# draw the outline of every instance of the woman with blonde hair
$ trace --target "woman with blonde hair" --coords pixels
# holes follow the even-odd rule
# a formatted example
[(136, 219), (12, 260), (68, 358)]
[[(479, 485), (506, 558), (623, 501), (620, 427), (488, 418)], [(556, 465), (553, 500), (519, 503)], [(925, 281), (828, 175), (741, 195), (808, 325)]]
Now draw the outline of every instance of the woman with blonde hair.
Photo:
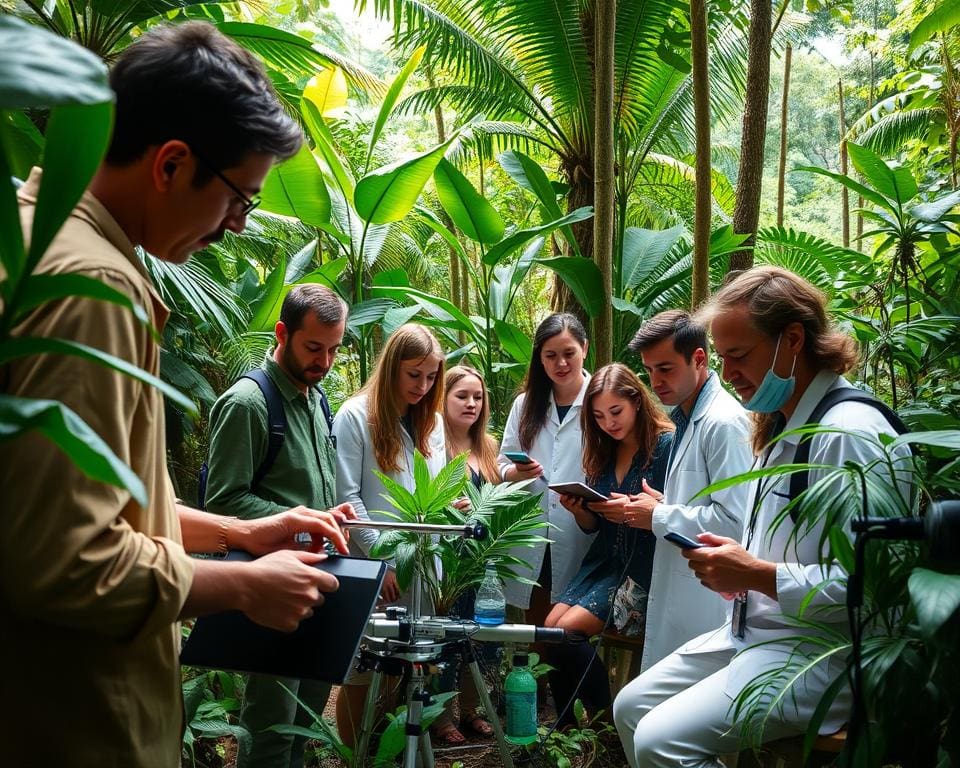
[[(381, 510), (387, 505), (382, 496), (388, 492), (374, 470), (388, 476), (409, 490), (414, 490), (414, 450), (423, 455), (432, 476), (436, 476), (446, 463), (442, 408), (445, 355), (434, 335), (424, 326), (411, 323), (402, 326), (389, 337), (379, 356), (373, 373), (363, 388), (341, 406), (334, 420), (333, 429), (337, 451), (337, 503), (350, 502), (360, 520), (388, 520)], [(341, 737), (350, 743), (358, 726), (365, 688), (360, 678), (343, 688), (337, 703), (337, 720)], [(353, 554), (366, 557), (379, 536), (375, 530), (359, 528), (352, 532), (349, 545)], [(384, 581), (381, 596), (388, 603), (396, 603), (401, 596), (392, 566)]]
[[(595, 536), (580, 568), (547, 617), (546, 624), (590, 637), (599, 634), (608, 622), (616, 594), (617, 602), (613, 623), (623, 634), (638, 635), (644, 632), (646, 599), (650, 584), (655, 538), (652, 532), (632, 525), (637, 521), (622, 510), (609, 510), (602, 504), (587, 504), (577, 496), (561, 495), (561, 504), (571, 513), (581, 529)], [(585, 393), (581, 417), (583, 436), (583, 468), (588, 484), (603, 495), (616, 498), (638, 493), (645, 482), (655, 487), (663, 487), (674, 426), (670, 419), (663, 413), (637, 375), (623, 364), (613, 363), (595, 372)], [(576, 685), (586, 669), (590, 668), (579, 695), (593, 713), (610, 707), (611, 701), (606, 672), (598, 659), (591, 665), (594, 656), (591, 645), (579, 642), (559, 650), (566, 658), (558, 659), (550, 679), (559, 712), (569, 709), (561, 721), (572, 723), (571, 705)]]

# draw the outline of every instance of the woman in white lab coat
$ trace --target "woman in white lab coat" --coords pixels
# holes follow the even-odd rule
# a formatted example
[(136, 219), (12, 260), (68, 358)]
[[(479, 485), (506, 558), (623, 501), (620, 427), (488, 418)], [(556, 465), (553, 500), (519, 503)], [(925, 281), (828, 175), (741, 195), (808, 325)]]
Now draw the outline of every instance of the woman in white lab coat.
[[(382, 512), (389, 506), (382, 496), (387, 491), (374, 470), (389, 476), (409, 490), (414, 490), (413, 462), (415, 449), (426, 458), (431, 476), (436, 476), (446, 462), (442, 409), (445, 359), (439, 343), (427, 328), (413, 323), (401, 326), (387, 341), (378, 359), (374, 372), (364, 387), (341, 406), (334, 420), (333, 433), (337, 442), (337, 503), (350, 502), (359, 519), (389, 520)], [(341, 737), (352, 746), (355, 730), (359, 725), (367, 684), (361, 676), (343, 687), (337, 701), (337, 723)], [(367, 556), (378, 535), (374, 530), (356, 529), (351, 532), (350, 545), (353, 555)], [(391, 568), (383, 582), (382, 596), (387, 603), (395, 603), (400, 597), (396, 576)]]
[[(522, 392), (513, 403), (505, 428), (498, 462), (503, 480), (512, 481), (537, 478), (530, 488), (533, 493), (542, 493), (541, 502), (544, 521), (556, 526), (541, 531), (552, 543), (517, 550), (514, 554), (531, 565), (530, 570), (516, 569), (520, 574), (538, 582), (538, 588), (511, 580), (506, 586), (507, 601), (526, 610), (526, 622), (542, 626), (552, 605), (578, 570), (591, 540), (577, 525), (573, 517), (561, 506), (557, 493), (547, 490), (547, 483), (584, 481), (580, 411), (590, 377), (583, 369), (588, 343), (583, 324), (572, 314), (554, 313), (541, 322), (535, 333), (532, 358)], [(531, 461), (526, 463), (511, 461), (506, 453), (526, 453)]]

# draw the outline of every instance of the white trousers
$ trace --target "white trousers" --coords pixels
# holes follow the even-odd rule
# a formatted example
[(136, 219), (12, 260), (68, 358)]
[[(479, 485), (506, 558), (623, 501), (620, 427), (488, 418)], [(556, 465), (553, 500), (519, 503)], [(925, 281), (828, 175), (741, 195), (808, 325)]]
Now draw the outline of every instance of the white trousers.
[[(673, 653), (643, 673), (620, 691), (614, 702), (613, 713), (616, 726), (631, 768), (721, 768), (718, 755), (739, 751), (740, 727), (733, 727), (733, 699), (725, 693), (728, 665), (734, 654), (731, 649), (691, 653)], [(764, 727), (763, 740), (767, 741), (801, 733), (805, 728), (796, 721), (788, 723), (771, 714)]]

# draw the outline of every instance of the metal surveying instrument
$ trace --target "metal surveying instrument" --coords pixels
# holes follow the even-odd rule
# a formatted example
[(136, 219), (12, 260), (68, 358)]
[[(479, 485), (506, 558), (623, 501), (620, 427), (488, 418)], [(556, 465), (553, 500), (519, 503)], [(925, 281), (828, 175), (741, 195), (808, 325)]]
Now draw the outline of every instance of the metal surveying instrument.
[[(373, 672), (365, 702), (355, 754), (361, 768), (367, 764), (376, 713), (376, 704), (385, 675), (404, 677), (407, 681), (406, 692), (407, 711), (403, 768), (416, 768), (418, 753), (424, 768), (434, 768), (434, 759), (429, 732), (422, 727), (422, 711), (432, 700), (426, 684), (429, 677), (458, 659), (467, 665), (494, 732), (504, 768), (515, 768), (499, 719), (489, 697), (471, 641), (530, 643), (537, 642), (564, 642), (564, 629), (515, 624), (484, 626), (472, 621), (421, 615), (422, 599), (422, 582), (416, 575), (411, 588), (410, 609), (400, 606), (387, 608), (385, 612), (371, 614), (361, 646), (358, 670)], [(481, 540), (487, 536), (486, 527), (479, 523), (463, 526), (349, 520), (341, 525), (396, 531), (410, 531), (423, 535), (450, 535)]]

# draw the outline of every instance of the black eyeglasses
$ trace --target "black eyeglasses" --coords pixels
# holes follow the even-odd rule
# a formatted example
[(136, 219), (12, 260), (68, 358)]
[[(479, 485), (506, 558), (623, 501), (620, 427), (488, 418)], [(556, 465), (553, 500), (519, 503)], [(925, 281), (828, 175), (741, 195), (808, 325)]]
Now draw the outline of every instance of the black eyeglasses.
[(249, 197), (241, 190), (228, 178), (211, 164), (204, 159), (201, 155), (191, 148), (191, 150), (199, 163), (216, 176), (243, 202), (243, 207), (240, 215), (247, 216), (261, 204), (261, 199), (259, 196)]

